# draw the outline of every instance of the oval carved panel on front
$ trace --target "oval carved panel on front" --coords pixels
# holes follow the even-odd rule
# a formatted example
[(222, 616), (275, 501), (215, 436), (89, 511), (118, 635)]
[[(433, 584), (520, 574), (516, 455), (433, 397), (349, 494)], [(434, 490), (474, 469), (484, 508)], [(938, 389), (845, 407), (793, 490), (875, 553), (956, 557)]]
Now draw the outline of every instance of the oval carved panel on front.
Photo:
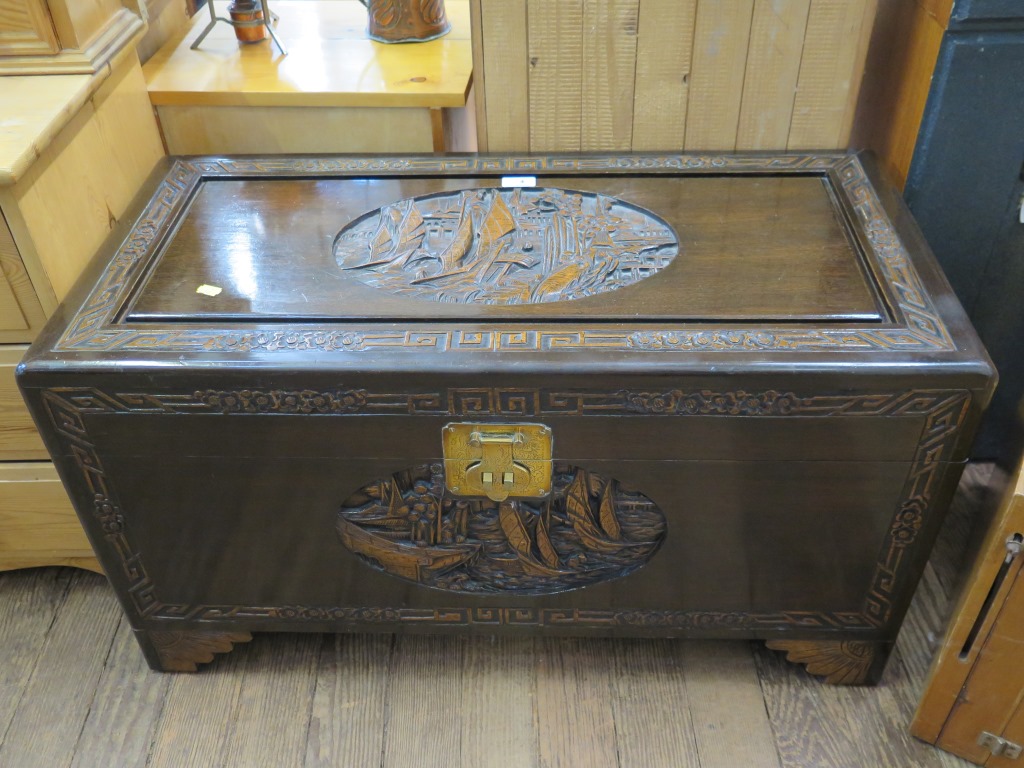
[(468, 593), (544, 594), (569, 590), (624, 576), (643, 566), (655, 554), (665, 536), (666, 520), (659, 508), (643, 494), (578, 467), (555, 462), (552, 494), (548, 500), (508, 500), (498, 503), (484, 498), (454, 498), (444, 493), (444, 473), (440, 464), (415, 466), (364, 486), (343, 502), (336, 525), (342, 543), (371, 566), (395, 576), (427, 586)]

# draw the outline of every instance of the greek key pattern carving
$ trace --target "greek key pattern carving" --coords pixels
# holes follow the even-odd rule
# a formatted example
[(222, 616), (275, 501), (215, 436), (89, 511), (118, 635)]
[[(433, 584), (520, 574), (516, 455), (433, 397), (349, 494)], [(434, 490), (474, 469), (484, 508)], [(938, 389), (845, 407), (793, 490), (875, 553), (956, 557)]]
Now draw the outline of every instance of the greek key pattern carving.
[(966, 416), (970, 400), (968, 392), (951, 398), (927, 412), (925, 423), (903, 494), (903, 499), (892, 521), (887, 539), (879, 556), (872, 584), (865, 602), (864, 615), (880, 627), (891, 619), (893, 610), (892, 602), (893, 584), (910, 547), (927, 521), (942, 468), (955, 444), (955, 437)]
[(962, 401), (962, 394), (945, 390), (911, 390), (906, 392), (859, 395), (821, 395), (805, 396), (773, 390), (755, 393), (742, 390), (719, 392), (708, 390), (602, 391), (522, 388), (453, 388), (441, 391), (413, 393), (377, 393), (358, 388), (329, 390), (204, 390), (182, 393), (112, 393), (90, 388), (54, 388), (47, 392), (77, 413), (232, 413), (418, 415), (469, 417), (619, 416), (626, 415), (670, 416), (675, 415), (784, 417), (789, 416), (922, 416)]
[[(645, 156), (533, 157), (470, 157), (195, 159), (177, 161), (155, 196), (56, 345), (61, 351), (266, 352), (309, 350), (340, 353), (374, 351), (413, 353), (442, 352), (542, 352), (566, 349), (623, 350), (664, 353), (778, 351), (951, 350), (955, 346), (855, 155), (788, 155), (764, 157), (651, 155)], [(829, 172), (839, 179), (838, 193), (850, 202), (866, 235), (879, 276), (896, 301), (896, 324), (833, 328), (770, 327), (703, 330), (699, 327), (665, 328), (612, 324), (599, 328), (566, 327), (548, 324), (523, 324), (469, 331), (450, 326), (381, 329), (350, 323), (286, 330), (204, 327), (178, 328), (116, 322), (114, 317), (169, 229), (204, 179), (258, 177), (276, 174), (294, 176), (425, 173), (447, 174), (518, 173), (636, 173), (652, 173), (784, 173)]]
[[(157, 598), (156, 588), (128, 534), (130, 514), (122, 508), (86, 429), (82, 415), (127, 412), (166, 413), (196, 412), (225, 415), (247, 412), (243, 409), (224, 408), (221, 401), (211, 402), (207, 393), (159, 394), (113, 394), (86, 388), (54, 388), (43, 391), (44, 405), (68, 455), (74, 458), (82, 488), (72, 494), (80, 514), (93, 516), (103, 533), (105, 568), (115, 563), (127, 585), (133, 608), (144, 618), (216, 621), (235, 618), (255, 623), (287, 620), (347, 623), (525, 624), (534, 626), (712, 628), (758, 629), (815, 628), (877, 629), (892, 619), (895, 592), (904, 559), (932, 512), (936, 487), (970, 405), (969, 391), (910, 391), (863, 396), (829, 395), (800, 397), (792, 393), (702, 393), (697, 412), (703, 415), (764, 415), (925, 417), (925, 423), (902, 496), (878, 558), (872, 583), (861, 613), (787, 611), (772, 613), (547, 609), (495, 607), (418, 609), (378, 607), (355, 608), (312, 606), (224, 606), (168, 604)], [(670, 393), (575, 393), (570, 395), (550, 393), (542, 397), (577, 405), (564, 412), (584, 414), (579, 402), (611, 402), (612, 409), (622, 409), (629, 402), (651, 416), (668, 413), (668, 405), (687, 402), (687, 398)], [(470, 413), (494, 413), (495, 396), (508, 391), (483, 389), (475, 391), (472, 407), (489, 410), (457, 411), (461, 416)], [(440, 394), (425, 396), (439, 408), (448, 408), (469, 390), (449, 390), (446, 397)], [(541, 402), (541, 393), (516, 389), (516, 407)], [(685, 415), (691, 412), (683, 408), (674, 412)], [(786, 413), (777, 412), (785, 402)]]

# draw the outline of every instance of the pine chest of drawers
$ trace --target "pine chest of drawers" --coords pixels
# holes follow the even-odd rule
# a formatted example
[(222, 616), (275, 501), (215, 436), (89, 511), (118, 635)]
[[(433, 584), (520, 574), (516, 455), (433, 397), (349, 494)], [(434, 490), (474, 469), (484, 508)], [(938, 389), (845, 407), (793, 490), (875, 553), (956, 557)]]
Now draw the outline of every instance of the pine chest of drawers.
[(967, 456), (972, 432), (994, 386), (994, 370), (901, 202), (872, 172), (870, 159), (853, 155), (192, 158), (170, 162), (130, 226), (119, 232), (29, 352), (18, 380), (99, 557), (154, 668), (186, 670), (257, 631), (422, 631), (763, 638), (834, 682), (871, 682), (881, 670)]

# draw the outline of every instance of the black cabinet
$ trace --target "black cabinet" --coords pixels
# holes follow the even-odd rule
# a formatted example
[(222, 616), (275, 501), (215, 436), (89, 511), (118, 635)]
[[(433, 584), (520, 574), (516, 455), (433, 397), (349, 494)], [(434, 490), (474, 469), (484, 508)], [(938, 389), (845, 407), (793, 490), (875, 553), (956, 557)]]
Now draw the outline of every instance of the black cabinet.
[(968, 311), (999, 370), (1001, 382), (973, 454), (979, 458), (1010, 458), (1018, 439), (1015, 413), (1024, 393), (1024, 224), (1020, 220), (1024, 186), (1024, 3), (1019, 0), (957, 0), (941, 49), (905, 192), (907, 200), (962, 303)]

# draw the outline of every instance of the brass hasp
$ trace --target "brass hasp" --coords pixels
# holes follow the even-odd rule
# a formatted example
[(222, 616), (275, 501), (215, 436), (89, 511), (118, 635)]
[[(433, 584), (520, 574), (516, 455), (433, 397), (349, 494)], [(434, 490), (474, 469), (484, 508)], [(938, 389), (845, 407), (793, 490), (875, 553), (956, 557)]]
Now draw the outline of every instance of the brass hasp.
[(443, 428), (443, 446), (446, 487), (450, 493), (461, 496), (484, 496), (499, 503), (509, 498), (541, 498), (550, 495), (552, 472), (552, 437), (550, 428), (539, 424), (494, 424), (452, 423)]

